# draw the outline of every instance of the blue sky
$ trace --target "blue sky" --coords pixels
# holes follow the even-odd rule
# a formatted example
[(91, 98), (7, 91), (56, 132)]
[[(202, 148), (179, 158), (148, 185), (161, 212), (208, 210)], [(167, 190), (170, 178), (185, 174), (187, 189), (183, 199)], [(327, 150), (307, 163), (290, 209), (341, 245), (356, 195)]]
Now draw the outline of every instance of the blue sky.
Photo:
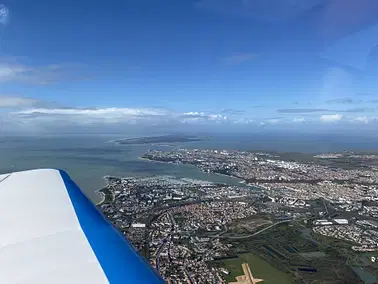
[(106, 1), (102, 0), (56, 1), (2, 0), (9, 13), (0, 29), (0, 114), (2, 118), (2, 131), (37, 132), (73, 129), (88, 130), (124, 129), (129, 126), (167, 130), (174, 129), (241, 129), (248, 131), (259, 128), (302, 129), (339, 129), (343, 131), (354, 131), (357, 124), (366, 129), (375, 129), (378, 119), (377, 75), (378, 51), (374, 52), (377, 43), (378, 25), (375, 26), (378, 4), (370, 0), (313, 0), (305, 1), (285, 0), (139, 0)]

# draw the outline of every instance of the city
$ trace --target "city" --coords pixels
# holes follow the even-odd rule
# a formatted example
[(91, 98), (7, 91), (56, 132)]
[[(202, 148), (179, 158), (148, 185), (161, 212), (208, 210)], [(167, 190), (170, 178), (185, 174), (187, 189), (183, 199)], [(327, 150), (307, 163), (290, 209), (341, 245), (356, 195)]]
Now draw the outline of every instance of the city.
[[(205, 172), (213, 172), (241, 179), (239, 185), (222, 184), (186, 178), (177, 178), (172, 176), (130, 177), (106, 177), (108, 184), (101, 192), (104, 198), (99, 208), (130, 240), (136, 249), (144, 255), (168, 283), (226, 283), (235, 279), (239, 272), (232, 263), (246, 257), (260, 257), (263, 263), (279, 270), (290, 281), (309, 283), (321, 276), (333, 275), (334, 280), (342, 280), (346, 283), (358, 283), (359, 275), (353, 268), (369, 256), (364, 254), (378, 252), (378, 224), (375, 219), (378, 213), (378, 193), (376, 189), (378, 182), (378, 156), (348, 153), (295, 158), (301, 161), (293, 161), (293, 157), (287, 154), (217, 150), (181, 149), (170, 152), (150, 151), (141, 156), (152, 161), (193, 165)], [(364, 269), (375, 276), (378, 272), (378, 264), (365, 262)], [(252, 272), (261, 278), (269, 280), (267, 276), (254, 273), (254, 265), (250, 265)], [(354, 163), (343, 164), (342, 159), (353, 159)], [(334, 244), (344, 247), (339, 252)], [(343, 275), (335, 274), (335, 270), (342, 271)], [(326, 265), (331, 260), (332, 266)]]

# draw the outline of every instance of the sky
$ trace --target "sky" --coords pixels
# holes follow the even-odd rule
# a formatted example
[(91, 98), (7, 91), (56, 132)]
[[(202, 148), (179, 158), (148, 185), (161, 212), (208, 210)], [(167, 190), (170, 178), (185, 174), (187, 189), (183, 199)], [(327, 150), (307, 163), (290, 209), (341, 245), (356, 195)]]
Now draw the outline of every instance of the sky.
[(45, 133), (123, 132), (132, 129), (142, 129), (149, 132), (192, 131), (240, 131), (251, 132), (261, 129), (303, 131), (311, 132), (326, 131), (354, 132), (363, 130), (372, 131), (378, 127), (378, 2), (374, 0), (119, 0), (112, 1), (100, 0), (61, 1), (36, 0), (0, 0), (0, 105), (0, 133), (40, 134)]

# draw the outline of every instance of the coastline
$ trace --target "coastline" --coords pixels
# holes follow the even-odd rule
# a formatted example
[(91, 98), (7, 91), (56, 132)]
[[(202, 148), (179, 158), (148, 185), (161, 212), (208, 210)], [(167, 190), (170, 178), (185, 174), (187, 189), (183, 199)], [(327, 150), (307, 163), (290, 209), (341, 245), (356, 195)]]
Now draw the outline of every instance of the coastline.
[[(240, 186), (244, 186), (257, 188), (259, 188), (254, 185), (248, 184), (244, 179), (230, 175), (214, 172), (206, 172), (195, 166), (196, 165), (181, 163), (167, 162), (148, 159), (148, 158), (139, 157), (136, 159), (140, 160), (157, 163), (168, 164), (172, 164), (178, 166), (188, 166), (193, 168), (197, 170), (206, 175), (206, 174), (213, 175), (222, 176), (233, 180), (237, 182)], [(106, 194), (102, 191), (109, 185), (108, 181), (105, 186), (95, 191), (96, 194), (100, 194), (101, 195), (100, 200), (94, 205), (99, 206), (104, 203), (106, 199)], [(210, 178), (208, 179), (201, 179), (201, 180), (210, 182), (219, 183), (223, 183), (227, 184), (227, 182), (219, 182), (213, 181), (212, 182)], [(106, 181), (109, 176), (110, 175), (106, 175), (102, 178)], [(231, 180), (229, 183), (231, 184)], [(122, 177), (117, 177), (120, 178)]]
[[(99, 206), (105, 201), (106, 197), (105, 193), (102, 192), (103, 189), (109, 185), (109, 182), (106, 182), (105, 186), (97, 190), (95, 190), (96, 196), (97, 194), (101, 195), (101, 200), (94, 205)], [(108, 175), (102, 177), (103, 180), (107, 181), (107, 179)]]
[(129, 145), (133, 146), (140, 145), (163, 146), (171, 147), (175, 147), (178, 145), (183, 143), (198, 142), (204, 141), (204, 139), (200, 137), (194, 136), (182, 136), (176, 137), (179, 139), (168, 139), (168, 140), (165, 138), (172, 138), (171, 135), (164, 135), (162, 136), (140, 137), (133, 138), (113, 139), (106, 142), (107, 143), (113, 143), (119, 145)]
[[(168, 162), (153, 160), (147, 158), (139, 157), (136, 159), (150, 162), (152, 162), (166, 164), (179, 165), (183, 165), (185, 164), (181, 164), (170, 162)], [(190, 166), (192, 166), (191, 164)]]
[[(196, 169), (205, 174), (212, 174), (216, 175), (221, 176), (235, 180), (241, 186), (243, 186), (260, 190), (264, 190), (264, 188), (255, 184), (250, 184), (245, 180), (239, 177), (237, 177), (230, 175), (214, 172), (212, 172), (208, 173), (203, 171), (199, 168), (193, 165), (189, 164), (177, 163), (173, 163), (165, 162), (161, 161), (151, 160), (147, 158), (138, 157), (138, 159), (144, 160), (146, 161), (159, 163), (168, 164), (173, 164), (178, 166), (183, 165), (192, 167)], [(211, 180), (206, 180), (209, 181)], [(226, 183), (228, 182), (223, 182)]]
[(138, 157), (138, 159), (146, 161), (160, 163), (167, 164), (171, 164), (179, 166), (182, 165), (189, 166), (197, 169), (203, 173), (208, 174), (214, 174), (219, 176), (223, 176), (229, 178), (231, 178), (238, 181), (238, 183), (242, 184), (246, 184), (246, 181), (238, 177), (237, 177), (230, 175), (214, 172), (206, 172), (202, 170), (194, 165), (181, 163), (177, 163), (160, 161), (148, 159), (149, 158)]
[(96, 194), (100, 194), (101, 196), (101, 200), (94, 205), (99, 206), (105, 201), (105, 195), (101, 190), (103, 189), (100, 189), (95, 191)]

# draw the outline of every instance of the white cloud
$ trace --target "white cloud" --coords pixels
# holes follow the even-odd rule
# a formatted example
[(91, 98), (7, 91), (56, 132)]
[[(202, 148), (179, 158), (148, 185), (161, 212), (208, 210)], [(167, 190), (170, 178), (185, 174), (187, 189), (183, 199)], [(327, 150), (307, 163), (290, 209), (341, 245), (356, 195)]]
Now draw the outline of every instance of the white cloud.
[(201, 127), (208, 129), (218, 125), (226, 124), (231, 122), (228, 117), (217, 113), (197, 112), (179, 112), (161, 108), (47, 108), (39, 107), (10, 112), (0, 112), (0, 120), (3, 122), (0, 126), (0, 131), (12, 132), (53, 133), (59, 132), (72, 133), (86, 133), (123, 132), (131, 129), (138, 130), (158, 131), (158, 129), (175, 130), (184, 130), (182, 126), (189, 127), (184, 129)]
[(267, 119), (264, 121), (260, 123), (260, 127), (264, 127), (268, 125), (276, 125), (280, 123), (281, 122), (283, 122), (283, 120), (278, 118), (273, 118), (271, 119)]
[(331, 114), (327, 115), (322, 115), (320, 116), (320, 120), (323, 122), (335, 122), (339, 121), (343, 119), (343, 115), (339, 114)]
[(22, 97), (5, 95), (0, 95), (0, 108), (22, 108), (35, 106), (39, 101), (36, 99)]
[(267, 124), (277, 124), (282, 120), (278, 119), (269, 119), (265, 121)]
[(355, 117), (351, 119), (351, 122), (367, 124), (373, 122), (378, 121), (378, 117), (373, 117), (361, 116), (359, 117)]
[(236, 124), (240, 124), (244, 125), (256, 123), (257, 122), (253, 119), (247, 118), (240, 118), (233, 120), (233, 123)]
[(167, 110), (154, 109), (144, 108), (139, 109), (135, 108), (82, 108), (84, 109), (76, 108), (50, 109), (42, 108), (36, 108), (34, 109), (25, 110), (17, 112), (20, 114), (41, 114), (62, 115), (73, 116), (77, 115), (88, 116), (96, 116), (100, 117), (113, 116), (127, 117), (134, 116), (156, 116), (169, 114)]
[(258, 127), (260, 122), (260, 127), (303, 127), (303, 123), (321, 126), (320, 122), (329, 123), (343, 121), (339, 126), (355, 123), (369, 123), (378, 120), (374, 117), (356, 116), (344, 116), (340, 114), (326, 114), (319, 116), (276, 117), (257, 119), (250, 115), (241, 116), (232, 114), (226, 115), (222, 112), (207, 112), (197, 111), (183, 112), (160, 108), (119, 108), (115, 107), (103, 108), (73, 108), (61, 107), (56, 104), (43, 102), (36, 99), (2, 95), (0, 99), (1, 116), (0, 121), (3, 121), (2, 129), (23, 131), (42, 132), (52, 132), (60, 130), (77, 133), (109, 131), (122, 131), (131, 127), (153, 130), (160, 129), (199, 129), (212, 129), (218, 125), (223, 128), (232, 127)]
[(366, 117), (356, 117), (352, 119), (352, 122), (367, 123), (371, 120), (369, 118), (365, 116)]
[(305, 118), (301, 117), (297, 117), (299, 118), (294, 118), (293, 121), (295, 123), (301, 123), (305, 122)]
[(73, 108), (58, 108), (54, 109), (42, 108), (33, 108), (12, 113), (15, 116), (21, 117), (30, 121), (41, 122), (39, 123), (57, 120), (64, 120), (67, 122), (73, 122), (76, 124), (88, 124), (95, 123), (108, 124), (127, 123), (132, 124), (141, 123), (156, 124), (179, 123), (224, 122), (228, 120), (227, 116), (225, 116), (218, 114), (199, 112), (193, 112), (181, 113), (165, 109), (153, 108), (89, 108), (85, 109)]

